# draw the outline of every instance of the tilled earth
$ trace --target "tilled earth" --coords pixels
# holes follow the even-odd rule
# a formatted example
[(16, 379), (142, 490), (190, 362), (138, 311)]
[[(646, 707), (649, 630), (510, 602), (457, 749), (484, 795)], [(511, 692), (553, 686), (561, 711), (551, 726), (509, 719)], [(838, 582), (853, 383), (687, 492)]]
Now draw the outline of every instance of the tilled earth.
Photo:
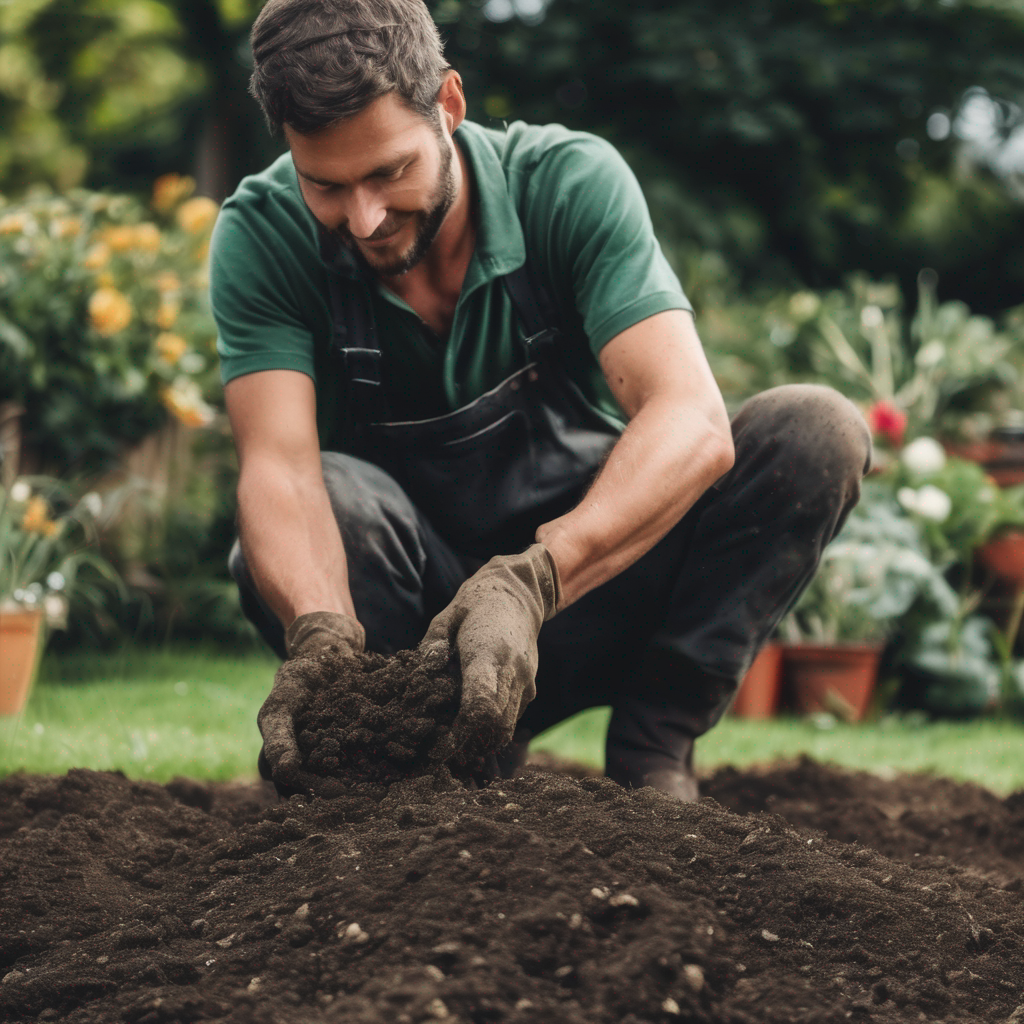
[(649, 790), (626, 792), (612, 782), (529, 767), (518, 777), (471, 792), (445, 772), (383, 785), (352, 782), (334, 799), (294, 797), (279, 805), (267, 786), (134, 783), (116, 774), (76, 770), (62, 777), (12, 776), (0, 782), (0, 1020), (151, 1024), (208, 1021), (262, 1024), (465, 1022), (665, 1024), (674, 1021), (741, 1024), (935, 1021), (1022, 1024), (1024, 1014), (1024, 792), (1003, 799), (971, 786), (921, 776), (880, 779), (803, 761), (753, 772), (722, 770), (703, 784), (711, 799), (684, 806)]

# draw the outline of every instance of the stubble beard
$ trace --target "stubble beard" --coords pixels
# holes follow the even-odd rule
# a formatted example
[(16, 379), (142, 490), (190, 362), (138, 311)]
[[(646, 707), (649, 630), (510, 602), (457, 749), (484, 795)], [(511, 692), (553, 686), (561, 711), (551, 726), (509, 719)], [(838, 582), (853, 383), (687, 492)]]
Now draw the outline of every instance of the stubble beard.
[(368, 254), (345, 228), (332, 232), (350, 250), (357, 253), (379, 277), (395, 277), (403, 275), (417, 265), (427, 254), (457, 196), (457, 185), (453, 169), (453, 157), (451, 145), (447, 145), (447, 137), (438, 125), (440, 163), (439, 182), (431, 204), (426, 211), (413, 214), (413, 218), (420, 219), (414, 240), (405, 252), (396, 257), (377, 257), (372, 253)]

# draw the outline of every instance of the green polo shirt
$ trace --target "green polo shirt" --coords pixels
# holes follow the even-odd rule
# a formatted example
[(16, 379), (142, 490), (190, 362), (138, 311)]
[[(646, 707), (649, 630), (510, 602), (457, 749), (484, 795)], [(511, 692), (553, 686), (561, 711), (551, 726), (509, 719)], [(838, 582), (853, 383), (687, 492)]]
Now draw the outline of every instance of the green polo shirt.
[[(437, 416), (465, 406), (524, 365), (520, 326), (500, 278), (528, 261), (559, 307), (562, 330), (556, 354), (587, 400), (617, 426), (624, 420), (604, 380), (596, 356), (608, 341), (637, 322), (666, 309), (692, 309), (654, 234), (646, 203), (633, 174), (616, 150), (598, 137), (557, 126), (531, 126), (518, 122), (499, 132), (466, 121), (454, 134), (472, 173), (478, 228), (476, 244), (447, 339), (439, 339), (405, 302), (376, 281), (371, 293), (390, 419), (403, 421)], [(320, 255), (316, 225), (302, 199), (290, 154), (284, 154), (263, 172), (246, 178), (222, 207), (211, 241), (211, 293), (223, 382), (257, 371), (291, 368), (315, 380), (321, 447), (339, 445), (341, 380), (327, 349), (331, 328), (327, 268)]]

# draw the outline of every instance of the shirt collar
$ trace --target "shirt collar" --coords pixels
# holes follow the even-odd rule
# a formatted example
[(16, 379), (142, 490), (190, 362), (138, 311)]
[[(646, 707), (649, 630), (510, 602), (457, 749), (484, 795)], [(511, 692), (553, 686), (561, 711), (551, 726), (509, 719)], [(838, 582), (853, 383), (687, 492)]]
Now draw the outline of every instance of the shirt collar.
[(522, 266), (526, 259), (525, 241), (519, 217), (509, 192), (506, 172), (485, 129), (475, 123), (466, 121), (455, 131), (455, 138), (462, 150), (472, 173), (477, 205), (477, 234), (474, 256), (485, 278), (489, 279), (507, 274)]

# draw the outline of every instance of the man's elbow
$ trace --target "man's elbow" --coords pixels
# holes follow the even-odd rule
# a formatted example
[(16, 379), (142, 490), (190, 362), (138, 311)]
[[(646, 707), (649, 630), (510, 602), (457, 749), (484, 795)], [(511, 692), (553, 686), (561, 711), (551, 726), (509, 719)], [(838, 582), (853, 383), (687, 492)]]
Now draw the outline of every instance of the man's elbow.
[(709, 478), (713, 482), (718, 480), (733, 468), (735, 461), (735, 448), (731, 428), (726, 416), (722, 424), (723, 417), (714, 416), (709, 424), (705, 450)]
[(731, 470), (735, 463), (735, 448), (731, 432), (724, 436), (720, 435), (716, 436), (715, 457), (716, 468), (719, 475), (723, 475)]

